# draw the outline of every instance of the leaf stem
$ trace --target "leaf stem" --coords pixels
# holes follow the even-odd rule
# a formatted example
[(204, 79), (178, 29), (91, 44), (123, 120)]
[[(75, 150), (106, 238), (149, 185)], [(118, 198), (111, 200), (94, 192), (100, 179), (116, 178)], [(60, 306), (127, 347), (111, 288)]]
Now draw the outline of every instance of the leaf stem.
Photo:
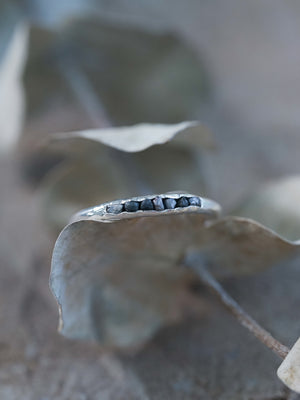
[(281, 343), (276, 339), (267, 331), (263, 328), (250, 316), (244, 311), (241, 307), (225, 290), (220, 284), (208, 271), (204, 266), (197, 265), (189, 265), (198, 276), (203, 284), (209, 288), (219, 299), (222, 303), (233, 315), (240, 323), (243, 326), (247, 329), (259, 340), (281, 358), (284, 359), (287, 355), (290, 350), (289, 348)]

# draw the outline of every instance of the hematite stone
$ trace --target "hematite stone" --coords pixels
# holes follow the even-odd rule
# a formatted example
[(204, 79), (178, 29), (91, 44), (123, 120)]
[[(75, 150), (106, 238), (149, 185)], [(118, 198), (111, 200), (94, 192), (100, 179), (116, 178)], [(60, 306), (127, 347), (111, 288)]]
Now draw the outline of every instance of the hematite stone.
[(158, 196), (154, 198), (153, 201), (154, 206), (155, 210), (160, 211), (164, 210), (164, 206), (163, 201), (161, 197)]
[(154, 208), (154, 206), (151, 200), (150, 199), (146, 199), (142, 201), (140, 206), (141, 210), (153, 210)]
[(186, 197), (182, 197), (178, 199), (177, 202), (177, 207), (185, 207), (189, 206), (189, 202), (187, 198)]
[(172, 198), (165, 198), (164, 200), (164, 204), (166, 209), (174, 209), (176, 205), (176, 200)]
[(191, 197), (187, 200), (189, 200), (189, 204), (195, 206), (201, 206), (201, 201), (199, 197)]
[(135, 201), (129, 201), (124, 204), (125, 211), (130, 212), (134, 212), (138, 210), (139, 208), (139, 203)]
[(121, 204), (112, 204), (114, 205), (110, 205), (106, 207), (106, 211), (109, 213), (118, 214), (122, 212), (123, 210), (123, 205)]

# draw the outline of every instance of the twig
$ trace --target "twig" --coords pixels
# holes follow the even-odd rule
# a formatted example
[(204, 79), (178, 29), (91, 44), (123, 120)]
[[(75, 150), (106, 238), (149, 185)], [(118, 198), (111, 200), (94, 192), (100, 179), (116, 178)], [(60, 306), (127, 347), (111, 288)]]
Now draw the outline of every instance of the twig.
[(243, 310), (240, 306), (224, 289), (219, 283), (208, 271), (205, 267), (200, 265), (195, 265), (195, 263), (187, 265), (196, 272), (202, 283), (208, 287), (219, 299), (222, 303), (236, 318), (241, 324), (243, 326), (247, 329), (259, 340), (276, 354), (283, 359), (285, 358), (290, 350), (289, 348), (281, 343), (277, 340), (267, 331), (263, 328), (250, 316)]
[(61, 73), (64, 78), (73, 92), (78, 101), (85, 110), (91, 121), (96, 128), (102, 127), (106, 127), (110, 126), (110, 122), (103, 105), (90, 83), (86, 76), (83, 72), (79, 67), (77, 63), (67, 59), (66, 57), (62, 60), (58, 61), (58, 66)]

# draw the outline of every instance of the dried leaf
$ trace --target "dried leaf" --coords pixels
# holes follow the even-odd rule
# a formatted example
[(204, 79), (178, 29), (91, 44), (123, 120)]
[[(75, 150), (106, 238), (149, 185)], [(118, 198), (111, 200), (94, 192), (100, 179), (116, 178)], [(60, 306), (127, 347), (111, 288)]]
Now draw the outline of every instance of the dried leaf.
[(278, 377), (282, 380), (282, 382), (292, 390), (300, 394), (300, 337), (290, 351), (278, 369), (277, 373)]
[[(21, 131), (23, 123), (24, 105), (24, 98), (22, 82), (21, 80), (27, 52), (28, 25), (23, 21), (17, 23), (13, 32), (10, 38), (9, 43), (0, 62), (0, 130), (1, 134), (0, 147), (0, 151), (4, 153), (11, 150), (15, 146)], [(5, 35), (1, 32), (3, 38), (7, 39)]]
[(183, 122), (176, 124), (142, 124), (126, 127), (108, 128), (104, 129), (80, 131), (53, 135), (51, 140), (58, 141), (64, 141), (68, 147), (68, 140), (80, 139), (89, 140), (101, 143), (119, 150), (127, 152), (137, 152), (145, 150), (152, 146), (165, 143), (173, 139), (177, 134), (182, 133), (191, 134), (193, 138), (198, 138), (192, 142), (194, 146), (201, 144), (207, 147), (211, 147), (213, 144), (211, 133), (198, 122), (196, 121), (191, 122)]
[(102, 344), (110, 346), (125, 347), (141, 344), (162, 326), (178, 320), (185, 314), (186, 305), (200, 300), (189, 291), (190, 284), (198, 279), (193, 273), (181, 266), (188, 256), (198, 251), (198, 262), (218, 262), (220, 269), (229, 267), (237, 273), (247, 273), (262, 270), (294, 253), (298, 245), (281, 238), (273, 232), (251, 220), (231, 217), (209, 222), (213, 215), (199, 214), (189, 208), (178, 210), (168, 210), (162, 213), (157, 212), (145, 217), (143, 212), (131, 213), (123, 213), (121, 219), (110, 223), (104, 223), (92, 216), (80, 217), (81, 221), (72, 223), (65, 228), (57, 240), (53, 255), (51, 278), (51, 287), (59, 304), (61, 315), (60, 330), (64, 336), (89, 340), (96, 339)]
[[(74, 99), (74, 78), (72, 71), (76, 68), (87, 78), (96, 97), (100, 99), (112, 122), (123, 125), (146, 121), (170, 123), (194, 117), (208, 93), (206, 75), (203, 67), (193, 49), (178, 36), (160, 31), (104, 22), (100, 19), (89, 16), (83, 19), (73, 19), (53, 32), (34, 27), (31, 32), (31, 44), (25, 78), (27, 90), (29, 115), (33, 111), (41, 110), (54, 101), (66, 104)], [(83, 107), (87, 106), (83, 100)]]
[[(173, 268), (184, 254), (184, 248), (190, 243), (185, 231), (190, 228), (190, 217), (184, 218), (180, 215), (175, 217), (130, 219), (110, 224), (104, 224), (93, 221), (82, 221), (69, 225), (61, 234), (54, 251), (51, 278), (51, 286), (61, 308), (62, 318), (60, 330), (65, 336), (86, 339), (95, 339), (106, 345), (129, 346), (138, 345), (151, 336), (164, 323), (178, 320), (181, 312), (178, 301), (187, 296), (186, 283), (190, 276), (189, 272), (182, 268)], [(173, 240), (169, 239), (171, 231), (175, 232)], [(204, 217), (198, 216), (197, 220), (202, 220)]]
[(209, 249), (209, 257), (214, 264), (222, 266), (232, 272), (246, 274), (260, 271), (292, 255), (293, 251), (299, 246), (299, 242), (292, 242), (283, 238), (273, 231), (253, 220), (245, 218), (228, 216), (208, 225)]
[[(132, 399), (136, 400), (155, 399), (193, 400), (271, 399), (287, 398), (285, 388), (274, 372), (278, 367), (278, 359), (240, 326), (202, 286), (198, 292), (202, 299), (195, 305), (198, 309), (198, 317), (192, 320), (190, 311), (183, 322), (164, 329), (158, 334), (137, 354), (121, 358), (121, 364), (117, 359), (120, 355), (108, 355), (96, 345), (66, 339), (57, 334), (55, 329), (57, 313), (53, 299), (48, 291), (47, 279), (51, 241), (41, 223), (34, 190), (29, 191), (19, 183), (15, 159), (13, 165), (1, 162), (0, 174), (5, 190), (0, 190), (1, 208), (1, 226), (5, 235), (1, 237), (0, 302), (0, 324), (1, 359), (0, 372), (1, 379), (0, 398), (12, 400), (52, 397), (58, 400), (93, 398), (100, 398), (105, 395), (110, 400)], [(221, 282), (240, 304), (284, 343), (292, 343), (299, 332), (299, 319), (295, 318), (300, 300), (299, 283), (299, 258), (253, 276), (228, 278)], [(17, 275), (16, 264), (20, 268)]]

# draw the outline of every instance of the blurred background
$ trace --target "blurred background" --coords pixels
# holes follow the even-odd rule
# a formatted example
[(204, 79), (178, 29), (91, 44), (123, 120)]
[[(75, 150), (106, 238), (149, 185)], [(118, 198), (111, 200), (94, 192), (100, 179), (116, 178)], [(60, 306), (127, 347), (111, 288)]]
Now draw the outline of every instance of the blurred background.
[[(120, 361), (111, 354), (102, 354), (95, 344), (80, 344), (61, 338), (56, 332), (57, 308), (48, 287), (52, 248), (57, 235), (73, 212), (81, 208), (128, 194), (122, 185), (133, 167), (142, 172), (145, 185), (159, 192), (174, 189), (190, 190), (212, 198), (221, 204), (225, 212), (253, 217), (292, 240), (300, 237), (300, 177), (299, 173), (300, 125), (300, 2), (269, 0), (158, 1), (112, 0), (42, 0), (6, 1), (0, 0), (0, 275), (0, 399), (85, 399), (232, 398), (232, 380), (236, 379), (235, 372), (223, 379), (220, 391), (201, 392), (204, 384), (214, 389), (220, 372), (216, 366), (200, 379), (194, 372), (199, 366), (194, 359), (186, 359), (187, 376), (180, 373), (183, 354), (177, 358), (177, 345), (167, 347), (169, 331), (165, 333), (141, 355)], [(55, 149), (49, 143), (52, 133), (137, 124), (141, 122), (176, 123), (185, 120), (199, 120), (210, 130), (212, 146), (201, 146), (197, 142), (172, 143), (129, 156), (121, 151), (113, 151), (106, 146), (86, 145), (79, 150), (72, 147)], [(274, 360), (267, 356), (261, 373), (250, 378), (239, 376), (236, 393), (245, 387), (249, 396), (240, 394), (236, 398), (289, 398), (273, 376)], [(171, 353), (170, 374), (161, 380), (153, 367), (150, 379), (145, 371), (158, 363), (164, 364)], [(131, 196), (144, 193), (140, 186), (127, 184)], [(291, 332), (299, 331), (296, 321), (289, 321)], [(208, 335), (215, 322), (210, 321), (206, 327)], [(179, 328), (179, 341), (185, 333)], [(265, 283), (253, 283), (262, 289)]]

